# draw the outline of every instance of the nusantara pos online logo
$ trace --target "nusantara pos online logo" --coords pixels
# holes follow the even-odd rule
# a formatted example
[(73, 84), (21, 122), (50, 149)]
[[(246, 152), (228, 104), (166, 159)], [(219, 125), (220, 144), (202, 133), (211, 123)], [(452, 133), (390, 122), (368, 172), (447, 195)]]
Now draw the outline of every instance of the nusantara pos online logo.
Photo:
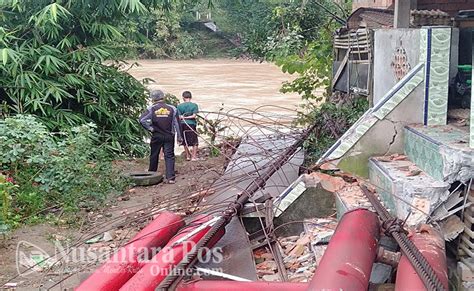
[[(151, 248), (137, 247), (132, 243), (116, 250), (112, 250), (106, 246), (99, 248), (93, 248), (89, 246), (71, 247), (67, 244), (63, 246), (60, 242), (56, 241), (54, 245), (54, 252), (49, 253), (40, 247), (28, 241), (21, 241), (17, 243), (16, 256), (16, 266), (18, 274), (23, 277), (27, 277), (36, 273), (45, 272), (66, 265), (73, 268), (78, 265), (78, 269), (85, 264), (96, 265), (98, 266), (106, 262), (113, 263), (122, 264), (127, 262), (136, 264), (140, 267), (149, 262), (159, 261), (174, 265), (174, 258), (180, 254), (192, 251), (196, 244), (194, 242), (186, 241), (177, 246), (160, 248), (161, 247)], [(222, 248), (218, 247), (212, 248), (202, 248), (198, 250), (197, 261), (202, 264), (218, 264), (222, 262), (224, 257)], [(158, 270), (155, 267), (152, 272), (168, 272), (168, 269)], [(118, 270), (120, 268), (110, 268), (111, 272)]]

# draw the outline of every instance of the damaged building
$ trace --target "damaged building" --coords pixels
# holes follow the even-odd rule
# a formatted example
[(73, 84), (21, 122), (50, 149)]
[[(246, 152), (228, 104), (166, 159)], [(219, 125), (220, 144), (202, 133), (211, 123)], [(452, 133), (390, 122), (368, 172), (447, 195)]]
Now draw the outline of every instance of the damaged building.
[[(390, 213), (412, 226), (427, 223), (439, 224), (446, 242), (450, 268), (458, 270), (450, 278), (453, 287), (469, 290), (474, 287), (474, 238), (472, 228), (474, 195), (470, 189), (474, 176), (474, 128), (471, 109), (474, 12), (474, 1), (418, 1), (354, 1), (354, 10), (345, 27), (336, 33), (334, 45), (335, 53), (333, 91), (353, 95), (364, 96), (370, 100), (371, 107), (322, 157), (318, 163), (370, 180)], [(338, 214), (361, 205), (353, 201), (354, 191), (339, 190), (337, 194)]]
[[(302, 169), (304, 154), (301, 148), (313, 128), (292, 135), (246, 136), (241, 141), (219, 182), (223, 184), (231, 182), (233, 186), (206, 193), (201, 198), (199, 208), (207, 215), (187, 218), (185, 222), (169, 214), (160, 214), (150, 226), (150, 230), (168, 215), (182, 224), (177, 236), (168, 232), (169, 239), (162, 242), (167, 252), (171, 253), (172, 263), (166, 261), (162, 252), (150, 262), (139, 266), (134, 273), (105, 280), (107, 267), (123, 270), (129, 265), (107, 262), (79, 286), (78, 291), (112, 285), (121, 290), (390, 290), (474, 290), (474, 193), (471, 186), (474, 175), (474, 136), (472, 87), (474, 50), (474, 0), (399, 1), (395, 0), (354, 1), (353, 10), (344, 27), (334, 33), (333, 94), (355, 96), (369, 99), (370, 107), (356, 123), (322, 155), (315, 169)], [(222, 261), (194, 264), (200, 247), (218, 247), (223, 250)], [(147, 272), (155, 267), (164, 272), (152, 277)], [(184, 276), (179, 272), (192, 267), (197, 272)], [(183, 242), (194, 242), (198, 247), (186, 250)]]

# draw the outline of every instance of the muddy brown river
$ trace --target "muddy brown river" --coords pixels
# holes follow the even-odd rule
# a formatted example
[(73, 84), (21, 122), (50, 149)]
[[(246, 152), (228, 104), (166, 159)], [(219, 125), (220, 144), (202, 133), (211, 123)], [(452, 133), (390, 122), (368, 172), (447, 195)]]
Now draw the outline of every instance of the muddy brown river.
[[(166, 92), (171, 93), (179, 97), (184, 90), (188, 90), (193, 93), (194, 101), (199, 104), (201, 110), (208, 111), (217, 111), (223, 106), (225, 111), (236, 108), (255, 109), (264, 105), (277, 105), (294, 111), (301, 102), (301, 98), (296, 94), (284, 94), (279, 91), (283, 82), (293, 79), (291, 75), (285, 74), (276, 66), (272, 64), (240, 60), (195, 60), (181, 61), (159, 60), (139, 60), (140, 66), (132, 68), (129, 72), (138, 79), (149, 78), (155, 79), (156, 83), (149, 85), (150, 88), (161, 89)], [(262, 108), (268, 113), (276, 109)]]

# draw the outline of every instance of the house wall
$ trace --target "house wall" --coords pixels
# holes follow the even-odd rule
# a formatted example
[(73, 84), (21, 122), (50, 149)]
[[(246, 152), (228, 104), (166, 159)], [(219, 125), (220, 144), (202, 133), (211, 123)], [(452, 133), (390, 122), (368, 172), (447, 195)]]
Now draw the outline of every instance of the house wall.
[(423, 87), (421, 83), (410, 95), (410, 96), (400, 103), (395, 110), (388, 114), (385, 118), (374, 125), (357, 143), (340, 161), (338, 165), (343, 170), (357, 175), (363, 177), (368, 177), (368, 160), (370, 157), (388, 155), (396, 153), (403, 153), (404, 143), (404, 126), (408, 124), (416, 124), (422, 122), (423, 116), (420, 112), (423, 108), (424, 104), (424, 99), (415, 97), (423, 94)]
[[(370, 109), (322, 156), (319, 162), (331, 161), (345, 171), (363, 176), (367, 174), (367, 161), (369, 157), (403, 152), (403, 126), (409, 124), (424, 124), (427, 119), (429, 124), (445, 124), (446, 120), (447, 88), (450, 76), (456, 71), (458, 50), (459, 30), (445, 27), (431, 27), (433, 28), (376, 30), (374, 36), (374, 106)], [(400, 75), (395, 76), (392, 64), (395, 51), (399, 57), (401, 52), (395, 48), (402, 46), (405, 51), (402, 55), (410, 65), (409, 72), (399, 80)]]
[[(444, 11), (448, 13), (452, 16), (455, 16), (459, 10), (465, 10), (474, 9), (474, 0), (417, 0), (417, 9), (422, 10), (434, 10), (438, 9)], [(361, 7), (380, 8), (393, 8), (394, 0), (353, 0), (353, 11)]]
[[(376, 104), (398, 81), (396, 78), (394, 70), (391, 65), (394, 59), (397, 48), (401, 47), (406, 51), (407, 61), (411, 68), (415, 66), (419, 63), (420, 55), (420, 29), (377, 29), (374, 34), (374, 59), (373, 104)], [(423, 99), (423, 92), (419, 91), (415, 97)], [(419, 112), (422, 112), (422, 107)]]
[[(473, 67), (472, 74), (471, 96), (471, 104), (470, 109), (471, 107), (470, 116), (470, 147), (473, 148), (474, 148), (474, 97), (473, 99), (474, 93), (474, 47), (472, 48), (471, 49), (472, 53), (472, 57), (471, 62)], [(472, 41), (474, 44), (474, 34), (472, 34)]]
[[(377, 103), (398, 81), (395, 76), (394, 70), (391, 65), (396, 51), (398, 47), (404, 48), (407, 56), (408, 63), (412, 69), (420, 62), (420, 29), (379, 29), (374, 31), (374, 70), (373, 93), (373, 104)], [(451, 38), (450, 79), (455, 77), (457, 70), (459, 51), (459, 29), (453, 28)], [(424, 98), (424, 92), (419, 91), (414, 98)]]

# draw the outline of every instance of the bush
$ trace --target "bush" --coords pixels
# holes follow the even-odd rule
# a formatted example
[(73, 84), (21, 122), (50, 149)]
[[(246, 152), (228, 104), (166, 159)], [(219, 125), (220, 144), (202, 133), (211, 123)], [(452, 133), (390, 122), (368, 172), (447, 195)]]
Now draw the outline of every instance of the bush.
[(176, 107), (180, 104), (180, 99), (175, 95), (170, 93), (166, 93), (165, 96), (165, 101), (166, 103)]
[(341, 102), (336, 102), (330, 99), (321, 105), (313, 103), (308, 104), (305, 108), (309, 112), (305, 113), (300, 112), (297, 122), (301, 125), (317, 124), (315, 132), (304, 144), (307, 154), (305, 164), (311, 165), (318, 160), (325, 151), (337, 141), (364, 113), (370, 107), (366, 97), (356, 97), (348, 96)]
[(10, 196), (9, 203), (0, 202), (2, 207), (7, 215), (2, 218), (12, 225), (23, 218), (45, 214), (43, 210), (47, 208), (62, 209), (68, 211), (75, 211), (83, 207), (94, 207), (100, 205), (111, 192), (123, 190), (126, 185), (126, 181), (112, 169), (112, 163), (106, 159), (105, 150), (98, 143), (98, 138), (93, 124), (88, 124), (72, 128), (69, 132), (52, 133), (40, 122), (35, 117), (28, 115), (19, 115), (0, 120), (0, 165), (3, 172), (16, 187), (2, 196)]
[(203, 54), (199, 40), (187, 32), (181, 32), (178, 36), (176, 43), (175, 52), (175, 58), (180, 59), (188, 59), (195, 58)]

